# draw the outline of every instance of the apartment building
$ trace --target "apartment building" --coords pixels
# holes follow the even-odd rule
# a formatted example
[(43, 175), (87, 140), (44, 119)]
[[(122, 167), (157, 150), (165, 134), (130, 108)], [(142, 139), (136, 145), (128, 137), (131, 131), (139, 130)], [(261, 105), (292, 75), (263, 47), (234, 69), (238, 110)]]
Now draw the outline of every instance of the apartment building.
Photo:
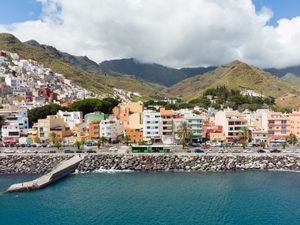
[(48, 138), (50, 133), (56, 133), (59, 137), (63, 138), (68, 136), (71, 134), (70, 130), (67, 126), (63, 118), (59, 116), (55, 115), (50, 115), (46, 117), (48, 118), (43, 119), (39, 119), (38, 122), (33, 125), (33, 129), (37, 130), (37, 135), (41, 143), (47, 140)]
[[(289, 122), (288, 124), (289, 119), (288, 116), (280, 112), (269, 112), (268, 115), (268, 141), (271, 143), (279, 143), (285, 141), (287, 137), (289, 134)], [(295, 123), (294, 126), (295, 128)]]
[(161, 120), (160, 124), (161, 126), (161, 139), (164, 145), (165, 144), (171, 144), (175, 143), (175, 138), (173, 134), (174, 134), (173, 120), (176, 116), (176, 113), (172, 110), (167, 110), (164, 108), (160, 108), (160, 112)]
[(111, 142), (115, 142), (119, 140), (121, 140), (120, 139), (124, 133), (124, 127), (122, 121), (118, 120), (115, 116), (113, 116), (101, 121), (100, 124), (100, 137), (104, 137), (108, 139), (110, 143)]
[(198, 143), (202, 140), (203, 124), (203, 117), (191, 114), (189, 115), (185, 115), (184, 117), (186, 121), (191, 128), (192, 130), (192, 136), (190, 141), (194, 143)]
[(289, 115), (289, 133), (291, 133), (295, 135), (299, 138), (300, 138), (300, 111), (295, 111), (290, 114)]
[(83, 119), (82, 112), (77, 111), (73, 112), (63, 111), (59, 110), (57, 114), (59, 116), (63, 118), (64, 120), (64, 121), (69, 128), (72, 129), (77, 125), (82, 123), (83, 121)]
[(6, 145), (14, 145), (19, 142), (18, 141), (20, 137), (20, 129), (19, 125), (4, 125), (1, 130), (2, 138), (2, 142)]
[(144, 139), (150, 139), (154, 142), (156, 142), (160, 141), (161, 127), (161, 116), (159, 112), (157, 112), (149, 110), (145, 110), (143, 113), (143, 135)]
[(21, 133), (24, 133), (24, 130), (29, 128), (29, 124), (28, 117), (27, 109), (11, 106), (12, 107), (4, 108), (0, 109), (0, 116), (4, 117), (5, 124), (16, 125), (18, 125)]
[(223, 127), (223, 131), (226, 137), (227, 141), (232, 142), (233, 142), (237, 141), (239, 137), (238, 136), (241, 131), (248, 126), (247, 121), (248, 121), (244, 114), (241, 113), (237, 111), (220, 111), (215, 114), (215, 125), (219, 127), (219, 125)]

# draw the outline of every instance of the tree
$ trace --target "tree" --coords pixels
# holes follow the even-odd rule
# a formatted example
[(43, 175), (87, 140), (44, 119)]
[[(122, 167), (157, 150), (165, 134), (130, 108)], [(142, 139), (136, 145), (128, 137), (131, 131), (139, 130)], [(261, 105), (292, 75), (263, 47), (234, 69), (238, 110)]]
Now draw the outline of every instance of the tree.
[(298, 142), (297, 136), (294, 134), (293, 133), (289, 134), (289, 136), (287, 138), (287, 142), (292, 145), (296, 145)]
[(266, 142), (262, 141), (258, 144), (264, 149), (266, 146)]
[(130, 137), (127, 135), (123, 135), (121, 139), (123, 144), (126, 144), (128, 147), (128, 145), (130, 141)]
[(52, 143), (53, 146), (59, 149), (62, 145), (61, 138), (55, 133), (53, 132), (49, 134), (48, 140), (51, 144)]
[(76, 146), (78, 150), (80, 150), (84, 143), (83, 139), (78, 139), (80, 140), (76, 140), (75, 144), (74, 142), (75, 148)]
[(35, 108), (28, 111), (29, 125), (31, 126), (35, 123), (40, 119), (44, 119), (45, 118), (49, 115), (56, 115), (59, 110), (63, 109), (62, 107), (56, 104), (49, 104), (51, 105), (47, 105), (40, 107)]
[(52, 145), (58, 149), (60, 149), (61, 145), (62, 147), (62, 142), (61, 141), (57, 141)]
[(190, 125), (186, 122), (182, 122), (179, 126), (177, 132), (177, 134), (180, 139), (180, 143), (183, 147), (184, 149), (189, 139), (192, 137), (193, 133)]
[(100, 147), (105, 145), (108, 141), (108, 139), (107, 138), (102, 136), (102, 137), (99, 138), (97, 144), (98, 149), (100, 149)]
[(239, 142), (241, 145), (242, 143), (244, 150), (247, 145), (252, 139), (252, 132), (248, 129), (245, 127), (239, 132), (238, 136), (239, 138)]

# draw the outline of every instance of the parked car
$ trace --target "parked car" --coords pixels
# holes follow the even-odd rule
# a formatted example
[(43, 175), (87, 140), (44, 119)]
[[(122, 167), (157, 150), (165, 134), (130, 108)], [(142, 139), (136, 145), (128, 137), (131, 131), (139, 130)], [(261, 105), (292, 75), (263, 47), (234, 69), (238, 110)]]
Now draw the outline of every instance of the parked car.
[(53, 150), (49, 150), (48, 153), (57, 153), (57, 151), (52, 149)]
[(269, 151), (272, 153), (278, 153), (282, 152), (278, 149), (273, 149)]
[(266, 151), (262, 149), (258, 149), (257, 152), (258, 153), (266, 153)]
[(28, 152), (26, 153), (29, 153), (34, 154), (32, 153), (36, 154), (38, 151), (35, 149), (30, 149), (26, 151)]
[(96, 150), (90, 149), (89, 149), (85, 152), (90, 153), (96, 153)]
[(191, 146), (196, 147), (200, 147), (200, 143), (194, 143), (194, 142), (190, 144)]
[(253, 151), (249, 149), (247, 149), (243, 151), (245, 152), (243, 153), (253, 153)]
[(63, 153), (75, 153), (73, 150), (67, 149), (63, 151), (65, 152)]
[(85, 153), (81, 150), (76, 150), (76, 153)]
[(12, 154), (16, 152), (12, 149), (6, 149), (5, 148), (4, 153), (8, 154)]
[(118, 151), (118, 148), (116, 147), (111, 147), (110, 146), (109, 151), (113, 151), (114, 152)]
[(26, 150), (22, 149), (19, 149), (15, 152), (18, 154), (22, 154), (26, 153)]
[(200, 149), (194, 149), (194, 153), (204, 153), (204, 150)]

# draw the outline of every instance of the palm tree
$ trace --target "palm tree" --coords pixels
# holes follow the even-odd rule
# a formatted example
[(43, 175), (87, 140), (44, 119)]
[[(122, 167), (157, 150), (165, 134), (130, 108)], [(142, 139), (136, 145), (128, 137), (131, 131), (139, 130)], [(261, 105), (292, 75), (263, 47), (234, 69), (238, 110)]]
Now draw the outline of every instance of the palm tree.
[(108, 141), (109, 140), (105, 137), (101, 137), (98, 139), (97, 146), (99, 150), (100, 148), (100, 147), (105, 145)]
[(294, 134), (293, 133), (289, 134), (289, 136), (287, 137), (287, 141), (289, 144), (296, 145), (298, 142), (297, 136)]
[(122, 142), (128, 146), (128, 145), (130, 141), (130, 137), (127, 135), (123, 135), (122, 138)]
[(49, 134), (48, 141), (53, 144), (53, 146), (59, 149), (62, 145), (61, 140), (61, 139), (57, 134), (52, 132), (52, 133)]
[(180, 145), (181, 143), (184, 149), (186, 145), (188, 140), (192, 137), (193, 134), (191, 126), (186, 122), (182, 122), (179, 126), (177, 132), (177, 134), (180, 139)]
[(76, 140), (76, 142), (74, 144), (77, 148), (79, 151), (80, 149), (84, 143), (82, 139), (78, 139), (80, 140)]
[(245, 127), (239, 132), (238, 136), (239, 138), (239, 143), (242, 144), (243, 148), (244, 148), (244, 150), (247, 145), (252, 139), (252, 132), (248, 129)]

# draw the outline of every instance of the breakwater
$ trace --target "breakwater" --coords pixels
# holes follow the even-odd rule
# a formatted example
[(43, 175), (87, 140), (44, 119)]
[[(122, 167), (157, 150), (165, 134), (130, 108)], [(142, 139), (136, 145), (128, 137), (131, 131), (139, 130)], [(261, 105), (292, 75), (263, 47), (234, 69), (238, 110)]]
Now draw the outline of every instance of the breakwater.
[[(119, 154), (93, 154), (87, 156), (80, 164), (78, 168), (79, 172), (90, 172), (101, 169), (106, 170), (122, 170), (145, 171), (224, 171), (247, 170), (291, 170), (300, 171), (300, 155), (270, 154), (265, 154), (261, 155), (255, 154), (230, 154), (214, 155), (188, 154), (184, 155), (164, 154), (123, 155)], [(71, 157), (71, 155), (4, 155), (0, 156), (0, 174), (18, 174), (23, 173), (27, 174), (40, 173), (46, 173), (50, 171), (60, 162)]]

